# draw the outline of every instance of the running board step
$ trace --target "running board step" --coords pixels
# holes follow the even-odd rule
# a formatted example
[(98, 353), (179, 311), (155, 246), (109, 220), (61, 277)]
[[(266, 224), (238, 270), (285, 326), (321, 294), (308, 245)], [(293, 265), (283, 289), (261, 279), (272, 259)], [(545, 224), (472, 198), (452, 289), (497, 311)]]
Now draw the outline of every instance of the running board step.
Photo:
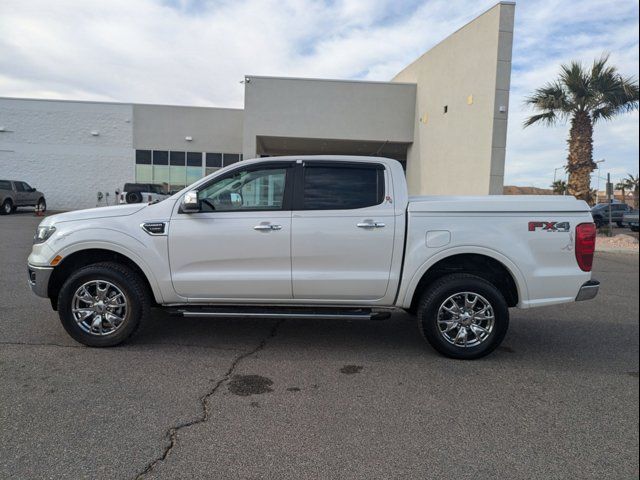
[(236, 307), (230, 306), (222, 307), (195, 307), (175, 308), (171, 309), (171, 315), (191, 318), (198, 317), (221, 318), (253, 318), (274, 319), (278, 318), (315, 319), (345, 319), (368, 320), (381, 320), (388, 319), (391, 315), (390, 311), (382, 310), (374, 310), (367, 308), (331, 308), (327, 307), (307, 308), (286, 307), (242, 306)]

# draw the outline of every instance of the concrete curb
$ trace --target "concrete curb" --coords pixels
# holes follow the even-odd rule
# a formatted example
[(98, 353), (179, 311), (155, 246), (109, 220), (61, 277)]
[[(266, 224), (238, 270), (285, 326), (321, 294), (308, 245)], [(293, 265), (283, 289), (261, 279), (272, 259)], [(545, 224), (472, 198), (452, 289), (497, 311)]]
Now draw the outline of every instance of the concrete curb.
[(618, 248), (600, 247), (596, 247), (596, 253), (618, 253), (625, 254), (638, 255), (640, 252), (638, 249), (630, 249)]

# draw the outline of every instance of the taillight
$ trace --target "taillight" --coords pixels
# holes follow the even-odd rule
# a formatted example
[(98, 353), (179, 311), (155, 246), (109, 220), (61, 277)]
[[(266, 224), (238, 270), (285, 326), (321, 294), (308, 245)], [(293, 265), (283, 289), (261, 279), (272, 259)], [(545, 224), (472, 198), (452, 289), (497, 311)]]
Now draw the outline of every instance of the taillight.
[(584, 223), (576, 226), (576, 238), (575, 251), (577, 262), (581, 270), (589, 273), (592, 269), (596, 238), (596, 227), (594, 223)]

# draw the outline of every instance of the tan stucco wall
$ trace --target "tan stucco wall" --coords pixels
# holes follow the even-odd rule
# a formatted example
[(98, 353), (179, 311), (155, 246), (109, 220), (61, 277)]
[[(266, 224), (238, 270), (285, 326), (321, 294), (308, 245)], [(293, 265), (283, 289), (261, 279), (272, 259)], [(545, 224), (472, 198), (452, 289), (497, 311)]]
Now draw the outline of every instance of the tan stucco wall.
[(415, 105), (416, 86), (412, 84), (340, 80), (327, 80), (249, 76), (245, 82), (245, 107), (243, 145), (244, 158), (250, 158), (256, 155), (256, 137), (265, 136), (401, 142), (411, 142), (413, 138), (413, 121)]
[[(228, 153), (242, 153), (243, 110), (236, 109), (133, 104), (133, 144), (135, 149), (148, 149)], [(191, 141), (184, 140), (191, 136)]]
[[(511, 57), (515, 4), (504, 2), (495, 6), (456, 32), (423, 55), (392, 79), (399, 82), (414, 82), (418, 85), (414, 124), (414, 142), (408, 151), (407, 174), (410, 194), (502, 194), (511, 67)], [(443, 113), (446, 105), (449, 112)], [(507, 109), (501, 113), (500, 107)]]

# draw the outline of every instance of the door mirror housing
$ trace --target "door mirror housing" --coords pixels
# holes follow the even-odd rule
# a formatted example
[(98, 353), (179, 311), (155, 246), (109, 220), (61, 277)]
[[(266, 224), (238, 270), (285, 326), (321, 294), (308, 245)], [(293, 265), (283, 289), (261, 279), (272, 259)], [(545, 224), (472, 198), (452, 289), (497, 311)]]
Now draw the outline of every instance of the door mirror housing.
[(243, 203), (243, 199), (241, 194), (239, 193), (231, 193), (230, 196), (230, 200), (231, 206), (235, 208), (239, 208), (242, 207)]
[(190, 190), (183, 196), (181, 204), (181, 211), (184, 213), (196, 213), (200, 211), (200, 203), (198, 199), (198, 190)]

